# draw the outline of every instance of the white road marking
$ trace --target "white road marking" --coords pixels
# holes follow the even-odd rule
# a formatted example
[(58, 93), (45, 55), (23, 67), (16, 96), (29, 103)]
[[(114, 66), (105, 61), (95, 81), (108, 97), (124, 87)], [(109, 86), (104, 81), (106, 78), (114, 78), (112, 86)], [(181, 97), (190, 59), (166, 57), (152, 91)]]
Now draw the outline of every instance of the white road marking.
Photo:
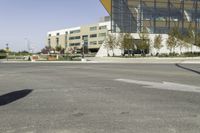
[(118, 81), (128, 83), (136, 84), (141, 85), (146, 88), (153, 88), (157, 89), (172, 90), (177, 91), (192, 92), (196, 92), (200, 93), (200, 88), (199, 86), (195, 86), (183, 84), (178, 83), (166, 82), (160, 82), (162, 83), (158, 82), (144, 81), (135, 80), (125, 79), (115, 79), (115, 81)]

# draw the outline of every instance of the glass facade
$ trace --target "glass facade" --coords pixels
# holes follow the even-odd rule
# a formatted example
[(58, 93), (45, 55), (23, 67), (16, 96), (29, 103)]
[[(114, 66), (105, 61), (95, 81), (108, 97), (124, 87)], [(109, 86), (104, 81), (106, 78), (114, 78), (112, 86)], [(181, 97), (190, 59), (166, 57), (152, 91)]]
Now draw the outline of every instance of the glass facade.
[(150, 33), (169, 33), (169, 32), (173, 27), (177, 27), (183, 34), (185, 30), (186, 30), (191, 26), (193, 27), (196, 34), (200, 32), (200, 0), (112, 0), (111, 20), (112, 20), (112, 32), (134, 33), (139, 32), (137, 33), (143, 32), (144, 28)]
[(128, 1), (126, 0), (112, 0), (111, 17), (111, 28), (112, 32), (132, 32), (136, 31), (136, 20), (133, 15), (131, 11), (128, 6)]

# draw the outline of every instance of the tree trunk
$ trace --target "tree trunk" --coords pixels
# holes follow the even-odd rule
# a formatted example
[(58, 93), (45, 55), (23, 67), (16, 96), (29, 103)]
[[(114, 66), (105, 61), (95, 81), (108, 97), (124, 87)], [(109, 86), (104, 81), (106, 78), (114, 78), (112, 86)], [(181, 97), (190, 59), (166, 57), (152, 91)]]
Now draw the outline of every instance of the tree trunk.
[(180, 46), (180, 55), (182, 55), (182, 46)]
[(109, 57), (110, 56), (109, 53), (109, 49), (107, 49), (107, 56)]
[(159, 50), (158, 48), (156, 55), (157, 56), (159, 56)]
[(130, 57), (130, 50), (128, 50), (128, 57)]
[(141, 54), (142, 57), (143, 55), (143, 50), (140, 50)]
[(173, 47), (173, 53), (175, 53), (175, 47)]
[(112, 49), (113, 54), (113, 58), (115, 56), (114, 51), (114, 49)]
[(121, 49), (121, 56), (125, 55), (124, 54), (123, 50), (124, 51), (125, 50)]
[(145, 50), (143, 50), (143, 56), (146, 56)]
[(172, 54), (172, 48), (170, 48), (170, 54)]

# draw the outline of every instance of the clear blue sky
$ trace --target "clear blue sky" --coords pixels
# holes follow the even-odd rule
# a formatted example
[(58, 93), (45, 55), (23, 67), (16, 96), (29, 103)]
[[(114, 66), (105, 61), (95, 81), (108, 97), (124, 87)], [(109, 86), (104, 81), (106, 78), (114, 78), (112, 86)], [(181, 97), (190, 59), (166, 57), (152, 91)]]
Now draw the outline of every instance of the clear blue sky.
[(25, 38), (29, 39), (32, 47), (37, 51), (44, 47), (46, 39), (46, 35), (48, 31), (61, 29), (74, 26), (78, 26), (84, 24), (93, 23), (98, 21), (100, 17), (108, 15), (104, 8), (102, 6), (99, 0), (0, 0), (0, 49), (5, 48), (5, 44), (9, 42), (11, 49), (16, 51), (27, 50), (27, 47)]

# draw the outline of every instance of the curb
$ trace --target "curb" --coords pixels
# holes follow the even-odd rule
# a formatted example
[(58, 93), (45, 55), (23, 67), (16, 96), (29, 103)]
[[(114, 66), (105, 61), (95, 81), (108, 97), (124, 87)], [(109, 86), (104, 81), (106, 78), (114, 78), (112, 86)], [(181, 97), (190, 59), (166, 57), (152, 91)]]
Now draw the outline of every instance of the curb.
[(200, 61), (188, 61), (190, 60), (183, 61), (179, 60), (181, 61), (151, 61), (153, 60), (142, 61), (136, 60), (138, 61), (37, 61), (33, 62), (17, 61), (0, 61), (0, 64), (102, 64), (100, 63), (105, 64), (112, 64), (110, 63), (115, 64), (200, 64)]

